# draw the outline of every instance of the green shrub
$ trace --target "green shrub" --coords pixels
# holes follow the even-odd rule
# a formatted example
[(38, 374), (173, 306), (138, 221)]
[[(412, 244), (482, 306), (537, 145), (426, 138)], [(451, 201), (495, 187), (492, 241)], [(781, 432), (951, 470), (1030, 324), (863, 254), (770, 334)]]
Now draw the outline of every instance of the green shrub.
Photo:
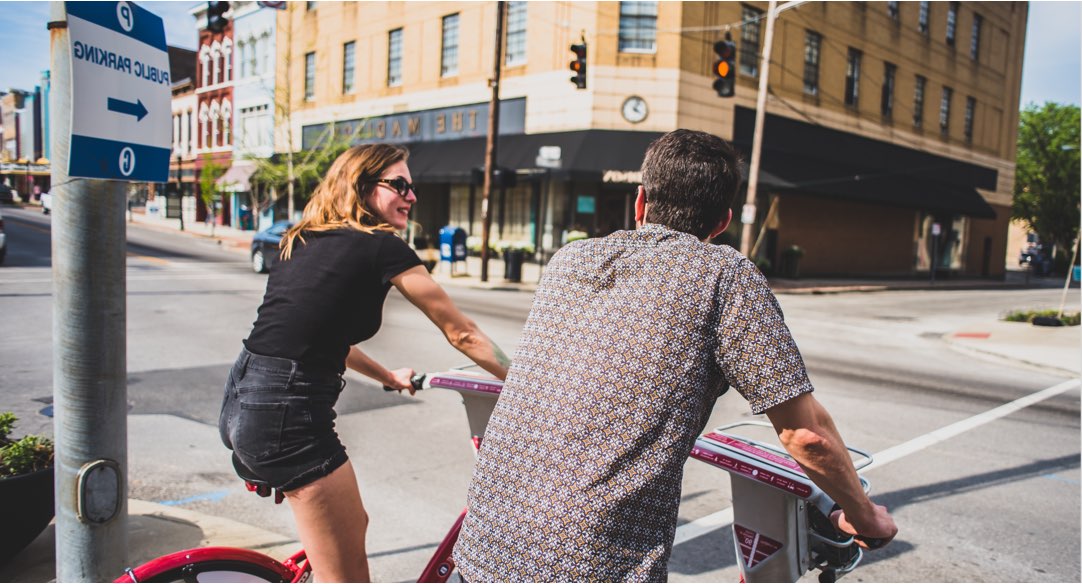
[[(1047, 317), (1054, 318), (1058, 316), (1058, 311), (1054, 309), (1046, 309), (1044, 310), (1019, 310), (1011, 311), (1004, 315), (1003, 320), (1011, 322), (1026, 322), (1031, 323), (1035, 317)], [(1071, 326), (1078, 326), (1080, 323), (1080, 312), (1065, 312), (1060, 319), (1064, 325)]]
[(567, 231), (566, 238), (566, 243), (570, 243), (578, 240), (590, 238), (588, 232), (577, 230)]
[(54, 447), (52, 441), (40, 436), (26, 436), (18, 440), (12, 440), (9, 436), (17, 420), (16, 416), (11, 412), (2, 412), (0, 416), (0, 478), (15, 476), (44, 469), (53, 465)]

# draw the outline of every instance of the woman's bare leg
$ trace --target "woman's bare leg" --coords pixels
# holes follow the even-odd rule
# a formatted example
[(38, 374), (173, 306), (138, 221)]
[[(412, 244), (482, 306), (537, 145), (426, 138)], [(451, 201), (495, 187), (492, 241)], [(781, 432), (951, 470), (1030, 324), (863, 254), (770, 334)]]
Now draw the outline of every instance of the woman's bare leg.
[(297, 524), (298, 531), (314, 573), (320, 582), (371, 582), (365, 543), (365, 538), (368, 520), (352, 465), (348, 461), (329, 475), (304, 486), (286, 493)]

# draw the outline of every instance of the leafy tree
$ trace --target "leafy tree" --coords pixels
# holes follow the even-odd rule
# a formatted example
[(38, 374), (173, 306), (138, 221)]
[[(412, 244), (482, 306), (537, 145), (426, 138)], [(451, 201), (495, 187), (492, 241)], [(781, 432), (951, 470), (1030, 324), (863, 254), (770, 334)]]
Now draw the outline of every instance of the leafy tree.
[[(325, 135), (312, 149), (295, 153), (293, 157), (293, 175), (295, 179), (295, 186), (299, 186), (301, 196), (307, 198), (324, 177), (332, 164), (342, 153), (350, 147), (348, 139), (343, 137), (331, 138)], [(288, 187), (289, 163), (285, 155), (276, 155), (267, 159), (256, 159), (257, 170), (253, 174), (252, 179), (273, 188), (283, 195)], [(328, 133), (333, 132), (333, 125), (328, 127)]]
[(200, 173), (200, 196), (207, 210), (208, 218), (211, 218), (211, 236), (214, 235), (216, 221), (214, 221), (216, 213), (216, 207), (215, 203), (220, 199), (221, 191), (216, 181), (224, 174), (226, 169), (215, 161), (209, 154), (205, 154), (203, 167)]
[(1043, 105), (1030, 104), (1021, 112), (1018, 139), (1017, 164), (1012, 217), (1023, 222), (1038, 235), (1042, 242), (1054, 245), (1059, 262), (1068, 262), (1077, 233), (1080, 221), (1080, 156), (1079, 148), (1080, 128), (1080, 107), (1047, 102)]

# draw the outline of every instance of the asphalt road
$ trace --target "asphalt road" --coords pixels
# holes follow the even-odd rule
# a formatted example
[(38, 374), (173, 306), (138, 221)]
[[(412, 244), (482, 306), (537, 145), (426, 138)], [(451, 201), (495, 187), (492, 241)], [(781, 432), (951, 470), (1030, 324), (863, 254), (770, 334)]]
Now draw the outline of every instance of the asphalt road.
[[(982, 418), (965, 432), (912, 450), (867, 473), (876, 500), (890, 507), (902, 529), (898, 540), (888, 548), (870, 555), (849, 581), (1080, 581), (1080, 452), (1079, 393), (1077, 389), (1001, 418)], [(288, 510), (247, 493), (233, 474), (215, 429), (222, 384), (262, 297), (266, 277), (250, 273), (244, 256), (186, 236), (131, 227), (128, 234), (128, 311), (129, 495), (258, 525), (289, 538), (296, 537)], [(827, 405), (848, 442), (875, 453), (893, 452), (940, 429), (1066, 380), (1061, 375), (954, 351), (941, 337), (970, 323), (995, 320), (1005, 309), (1059, 304), (1056, 290), (926, 291), (779, 297), (821, 399)], [(387, 394), (352, 373), (339, 406), (339, 431), (356, 465), (372, 523), (369, 539), (374, 578), (401, 582), (415, 577), (463, 505), (473, 459), (464, 414), (456, 393), (435, 391), (413, 398)], [(51, 433), (51, 420), (40, 413), (51, 402), (51, 291), (49, 218), (27, 210), (3, 208), (10, 249), (0, 277), (0, 405), (21, 415), (21, 431)], [(689, 538), (709, 518), (730, 507), (728, 480), (719, 470), (692, 460), (686, 467), (678, 540), (670, 565), (672, 581), (735, 581), (739, 578), (728, 528)], [(364, 348), (387, 365), (435, 372), (464, 362), (423, 316), (393, 291), (386, 305), (384, 327)], [(532, 298), (526, 293), (451, 288), (453, 299), (510, 353), (515, 347)], [(718, 401), (710, 425), (754, 418), (733, 391)]]

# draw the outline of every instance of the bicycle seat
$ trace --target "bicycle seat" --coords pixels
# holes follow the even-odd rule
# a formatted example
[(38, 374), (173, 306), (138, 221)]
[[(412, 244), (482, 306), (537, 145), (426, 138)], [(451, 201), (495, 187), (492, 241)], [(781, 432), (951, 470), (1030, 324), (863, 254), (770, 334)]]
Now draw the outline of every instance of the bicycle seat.
[(275, 504), (280, 504), (284, 499), (284, 494), (280, 489), (275, 489), (268, 483), (260, 478), (250, 469), (240, 461), (235, 452), (232, 454), (232, 463), (235, 470), (239, 477), (244, 480), (247, 490), (255, 493), (262, 497), (269, 497), (273, 491)]

